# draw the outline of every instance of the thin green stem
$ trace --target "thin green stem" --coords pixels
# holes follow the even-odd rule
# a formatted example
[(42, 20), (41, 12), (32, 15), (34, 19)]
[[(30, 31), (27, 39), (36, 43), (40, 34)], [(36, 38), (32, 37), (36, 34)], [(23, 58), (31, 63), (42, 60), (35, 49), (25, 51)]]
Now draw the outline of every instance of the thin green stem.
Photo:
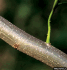
[(58, 5), (64, 4), (67, 3), (67, 2), (61, 2), (63, 3), (58, 3)]
[(54, 8), (57, 3), (58, 0), (55, 0), (53, 6), (53, 7), (48, 18), (48, 31), (47, 36), (46, 43), (50, 43), (50, 30), (51, 32), (50, 22), (53, 12)]

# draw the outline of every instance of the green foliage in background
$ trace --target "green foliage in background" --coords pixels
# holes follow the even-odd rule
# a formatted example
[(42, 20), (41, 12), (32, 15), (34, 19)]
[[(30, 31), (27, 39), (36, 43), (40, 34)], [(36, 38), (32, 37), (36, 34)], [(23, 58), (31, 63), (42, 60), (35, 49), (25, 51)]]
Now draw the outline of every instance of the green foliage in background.
[[(45, 41), (47, 36), (47, 30), (48, 32), (47, 28), (48, 18), (50, 13), (53, 6), (54, 0), (0, 0), (1, 5), (0, 8), (0, 15), (1, 15), (8, 20), (14, 24), (21, 29), (34, 36), (37, 38), (42, 40)], [(53, 69), (39, 61), (21, 52), (20, 52), (17, 50), (13, 48), (6, 43), (4, 41), (0, 40), (0, 70), (53, 70)], [(64, 51), (65, 52), (63, 49), (65, 49), (63, 48), (67, 49), (67, 4), (65, 3), (66, 4), (62, 4), (58, 6), (56, 4), (56, 8), (54, 10), (53, 14), (51, 18), (51, 44), (56, 47)], [(61, 3), (66, 2), (66, 0), (61, 0), (60, 4)]]

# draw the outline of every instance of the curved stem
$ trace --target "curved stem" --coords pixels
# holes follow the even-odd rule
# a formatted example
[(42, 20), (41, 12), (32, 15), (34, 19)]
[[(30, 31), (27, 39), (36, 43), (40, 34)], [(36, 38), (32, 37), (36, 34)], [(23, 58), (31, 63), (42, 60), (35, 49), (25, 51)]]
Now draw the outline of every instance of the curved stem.
[(59, 0), (55, 0), (53, 6), (53, 7), (48, 18), (48, 31), (47, 36), (46, 43), (50, 43), (50, 33), (51, 29), (50, 22), (53, 12), (55, 6), (58, 1)]
[(53, 68), (56, 67), (67, 67), (67, 54), (64, 53), (58, 49), (49, 44), (46, 43), (30, 35), (24, 31), (20, 29), (8, 21), (2, 17), (0, 15), (0, 38), (6, 42), (14, 48), (15, 48), (20, 51), (27, 54), (28, 55), (44, 63)]

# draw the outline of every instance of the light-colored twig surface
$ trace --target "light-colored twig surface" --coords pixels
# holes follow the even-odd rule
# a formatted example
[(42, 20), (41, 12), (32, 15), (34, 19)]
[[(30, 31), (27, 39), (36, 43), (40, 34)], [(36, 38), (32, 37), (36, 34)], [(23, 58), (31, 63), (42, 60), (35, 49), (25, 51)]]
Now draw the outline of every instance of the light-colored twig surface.
[(30, 35), (24, 31), (20, 29), (8, 21), (2, 17), (0, 15), (0, 38), (2, 39), (10, 45), (20, 51), (27, 54), (28, 55), (36, 59), (41, 61), (41, 62), (45, 63), (49, 66), (53, 68), (54, 67), (67, 67), (67, 54), (64, 53), (58, 49), (49, 44), (46, 43)]

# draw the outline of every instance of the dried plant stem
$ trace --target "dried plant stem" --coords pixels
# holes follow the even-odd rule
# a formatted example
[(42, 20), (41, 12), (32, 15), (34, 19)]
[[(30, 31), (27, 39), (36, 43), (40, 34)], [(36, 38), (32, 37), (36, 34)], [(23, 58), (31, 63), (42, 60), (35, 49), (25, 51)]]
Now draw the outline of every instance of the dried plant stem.
[(52, 47), (52, 45), (46, 43), (28, 34), (24, 31), (20, 29), (8, 21), (2, 17), (0, 15), (0, 38), (2, 39), (10, 45), (15, 48), (18, 48), (16, 49), (24, 53), (25, 53), (30, 56), (38, 60), (42, 61), (42, 62), (47, 64), (49, 66), (53, 68), (54, 67), (67, 67), (67, 54), (64, 53), (58, 49), (54, 47)]

